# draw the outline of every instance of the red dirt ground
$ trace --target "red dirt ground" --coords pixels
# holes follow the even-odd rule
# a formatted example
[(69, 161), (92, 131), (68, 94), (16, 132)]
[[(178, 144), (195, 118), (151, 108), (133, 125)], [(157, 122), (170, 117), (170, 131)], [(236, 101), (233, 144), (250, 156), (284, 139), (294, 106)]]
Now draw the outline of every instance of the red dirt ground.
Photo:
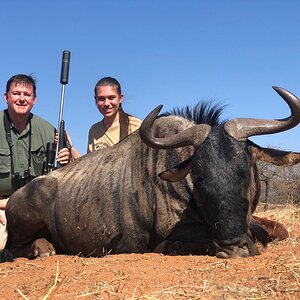
[[(275, 241), (270, 244), (267, 249), (262, 249), (261, 255), (247, 258), (222, 259), (206, 256), (166, 256), (158, 254), (134, 254), (108, 255), (102, 258), (84, 258), (76, 256), (56, 256), (31, 260), (20, 258), (11, 263), (0, 264), (0, 299), (143, 299), (224, 299), (228, 300), (237, 299), (300, 299), (300, 228), (299, 224), (300, 210), (293, 214), (294, 221), (287, 226), (291, 237), (284, 241)], [(272, 213), (271, 218), (278, 220)]]

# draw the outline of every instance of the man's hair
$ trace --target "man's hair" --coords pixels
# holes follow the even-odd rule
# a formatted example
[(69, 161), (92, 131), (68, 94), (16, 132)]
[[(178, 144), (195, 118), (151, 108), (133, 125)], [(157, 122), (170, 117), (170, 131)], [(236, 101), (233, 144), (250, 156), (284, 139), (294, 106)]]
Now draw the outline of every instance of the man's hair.
[(34, 78), (30, 75), (20, 74), (18, 74), (13, 76), (7, 81), (6, 88), (6, 92), (7, 94), (10, 90), (11, 86), (13, 83), (17, 85), (18, 84), (24, 84), (25, 86), (30, 85), (33, 87), (33, 96), (36, 97), (36, 82)]
[(114, 78), (110, 77), (105, 77), (101, 79), (97, 82), (97, 83), (94, 89), (94, 93), (96, 96), (96, 90), (98, 86), (111, 86), (116, 87), (118, 94), (121, 94), (121, 86), (119, 82)]

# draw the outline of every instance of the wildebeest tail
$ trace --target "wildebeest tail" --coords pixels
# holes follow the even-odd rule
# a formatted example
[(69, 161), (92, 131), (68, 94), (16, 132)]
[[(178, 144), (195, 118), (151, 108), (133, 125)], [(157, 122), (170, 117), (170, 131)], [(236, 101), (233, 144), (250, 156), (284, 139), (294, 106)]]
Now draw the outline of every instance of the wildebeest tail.
[(269, 236), (267, 231), (260, 225), (252, 219), (251, 218), (250, 227), (250, 231), (255, 242), (259, 242), (265, 247), (266, 247), (268, 242), (269, 242)]

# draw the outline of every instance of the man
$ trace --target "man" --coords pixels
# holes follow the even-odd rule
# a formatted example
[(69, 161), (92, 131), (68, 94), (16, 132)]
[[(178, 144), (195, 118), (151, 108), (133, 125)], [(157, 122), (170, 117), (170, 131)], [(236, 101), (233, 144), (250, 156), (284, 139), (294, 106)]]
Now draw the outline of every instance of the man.
[[(0, 224), (0, 251), (5, 247), (7, 236), (5, 222), (6, 220), (4, 210), (8, 199), (12, 193), (29, 182), (32, 179), (43, 174), (46, 156), (47, 143), (53, 143), (55, 139), (55, 129), (50, 123), (31, 113), (31, 111), (36, 102), (36, 84), (34, 79), (30, 76), (22, 74), (11, 76), (6, 85), (6, 90), (4, 94), (4, 98), (7, 104), (7, 109), (0, 112)], [(70, 156), (68, 148), (60, 149), (56, 160), (61, 164), (68, 163)]]

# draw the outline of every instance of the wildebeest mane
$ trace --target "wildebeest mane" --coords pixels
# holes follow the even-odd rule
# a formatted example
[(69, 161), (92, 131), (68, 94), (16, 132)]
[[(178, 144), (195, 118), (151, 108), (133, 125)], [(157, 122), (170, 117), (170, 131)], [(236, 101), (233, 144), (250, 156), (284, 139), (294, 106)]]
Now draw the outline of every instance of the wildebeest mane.
[(227, 120), (221, 120), (221, 115), (226, 106), (227, 105), (214, 104), (213, 101), (199, 101), (196, 105), (192, 106), (186, 106), (182, 108), (174, 108), (169, 111), (163, 113), (159, 116), (169, 116), (171, 115), (180, 116), (192, 121), (193, 121), (197, 124), (207, 124), (211, 126), (219, 125), (225, 123)]

